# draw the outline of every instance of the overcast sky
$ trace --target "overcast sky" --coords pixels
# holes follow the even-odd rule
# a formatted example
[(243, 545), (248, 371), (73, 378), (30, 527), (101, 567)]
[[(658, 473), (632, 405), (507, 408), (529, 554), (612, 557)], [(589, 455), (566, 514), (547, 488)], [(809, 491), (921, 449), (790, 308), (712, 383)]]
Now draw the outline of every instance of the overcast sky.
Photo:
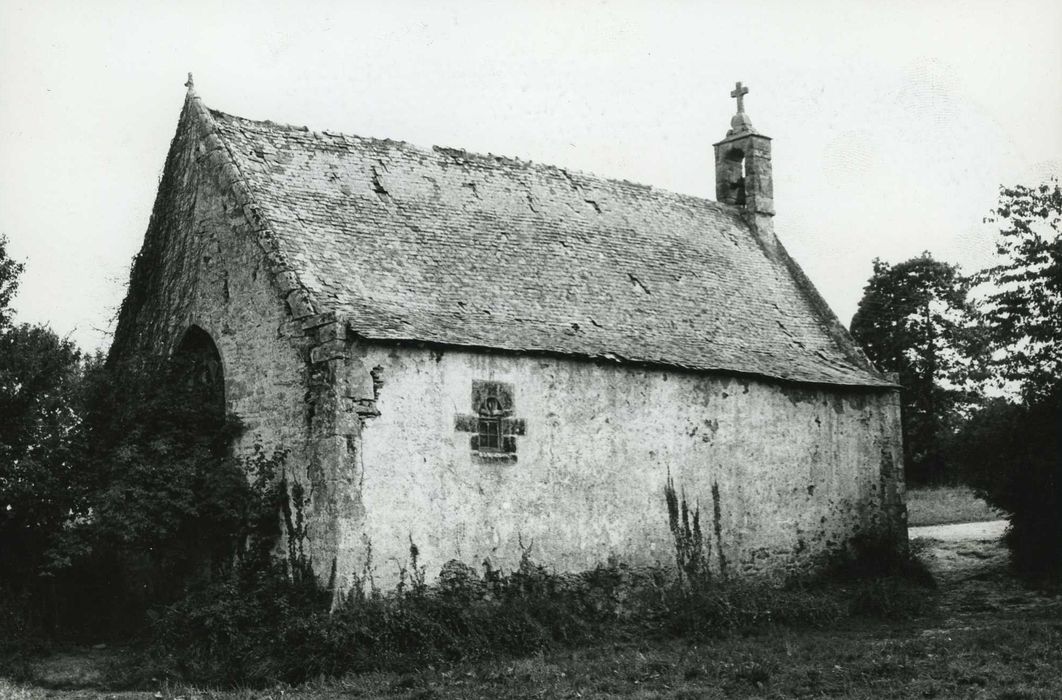
[(735, 107), (729, 93), (737, 79), (751, 87), (745, 105), (756, 129), (773, 138), (777, 233), (845, 323), (851, 320), (875, 256), (897, 263), (924, 250), (973, 270), (991, 251), (991, 231), (982, 224), (1001, 183), (1033, 183), (1062, 169), (1062, 4), (1056, 0), (810, 2), (473, 2), (155, 2), (0, 0), (0, 231), (10, 239), (9, 253), (28, 264), (15, 306), (20, 321), (45, 322), (87, 348), (106, 347), (134, 254), (139, 250), (184, 95), (185, 73), (193, 70), (199, 95), (212, 108), (251, 118), (519, 157), (713, 198), (712, 143), (723, 137)]

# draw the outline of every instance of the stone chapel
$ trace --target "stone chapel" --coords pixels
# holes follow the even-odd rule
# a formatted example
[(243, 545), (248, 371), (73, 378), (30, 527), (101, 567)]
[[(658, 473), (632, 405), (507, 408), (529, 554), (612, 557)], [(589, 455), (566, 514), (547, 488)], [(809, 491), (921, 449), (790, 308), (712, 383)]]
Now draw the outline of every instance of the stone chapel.
[(529, 546), (533, 560), (562, 572), (586, 569), (611, 559), (637, 565), (675, 563), (664, 493), (669, 479), (702, 514), (714, 569), (738, 576), (783, 574), (812, 567), (859, 535), (906, 538), (898, 388), (873, 368), (774, 234), (771, 140), (752, 128), (738, 83), (736, 116), (715, 149), (716, 201), (511, 158), (250, 120), (210, 109), (196, 96), (191, 77), (141, 252), (133, 265), (131, 290), (120, 312), (111, 358), (164, 357), (191, 350), (212, 355), (225, 408), (247, 427), (232, 449), (244, 455), (256, 445), (290, 450), (288, 469), (307, 488), (310, 555), (318, 575), (342, 590), (356, 573), (392, 586), (415, 541), (430, 580), (448, 560), (511, 570)]

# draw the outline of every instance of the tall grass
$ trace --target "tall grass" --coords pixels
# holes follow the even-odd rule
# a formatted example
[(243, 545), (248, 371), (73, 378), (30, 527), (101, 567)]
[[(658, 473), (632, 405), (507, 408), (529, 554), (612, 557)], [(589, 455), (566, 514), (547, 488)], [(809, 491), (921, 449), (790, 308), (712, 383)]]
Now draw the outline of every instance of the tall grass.
[(669, 484), (665, 505), (676, 543), (676, 567), (638, 568), (612, 564), (577, 573), (557, 573), (535, 562), (527, 549), (516, 571), (500, 573), (486, 562), (480, 571), (454, 560), (444, 565), (435, 583), (429, 585), (414, 541), (398, 587), (384, 593), (363, 576), (333, 607), (331, 595), (311, 575), (299, 540), (306, 534), (290, 527), (287, 559), (246, 560), (226, 578), (163, 610), (155, 619), (153, 644), (134, 662), (139, 671), (126, 678), (132, 682), (159, 677), (217, 685), (261, 685), (364, 671), (405, 671), (454, 662), (526, 655), (545, 650), (577, 646), (602, 639), (661, 638), (700, 640), (778, 627), (821, 628), (851, 617), (904, 618), (930, 613), (936, 604), (932, 580), (922, 566), (881, 541), (860, 541), (819, 575), (780, 586), (715, 577), (709, 571), (698, 517)]
[(912, 526), (923, 526), (958, 523), (989, 521), (1003, 518), (1004, 514), (988, 505), (985, 500), (977, 496), (971, 487), (959, 485), (944, 486), (913, 488), (907, 491), (908, 524)]

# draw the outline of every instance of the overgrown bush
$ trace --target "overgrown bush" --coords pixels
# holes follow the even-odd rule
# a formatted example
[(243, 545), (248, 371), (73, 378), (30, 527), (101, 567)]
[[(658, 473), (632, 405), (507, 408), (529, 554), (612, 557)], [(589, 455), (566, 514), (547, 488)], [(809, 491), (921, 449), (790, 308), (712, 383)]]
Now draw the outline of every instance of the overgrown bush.
[(1053, 178), (1034, 186), (1000, 187), (999, 201), (989, 220), (999, 224), (995, 264), (978, 275), (985, 292), (983, 318), (990, 343), (991, 361), (999, 386), (1020, 393), (1021, 403), (993, 402), (968, 421), (957, 444), (974, 481), (988, 501), (1009, 514), (1010, 524), (1007, 539), (1017, 568), (1030, 574), (1062, 580), (1062, 363), (1062, 186)]
[[(534, 563), (528, 547), (517, 570), (503, 574), (484, 562), (482, 572), (454, 560), (444, 566), (435, 584), (429, 586), (414, 542), (397, 588), (386, 593), (376, 589), (368, 578), (360, 578), (338, 601), (314, 579), (300, 543), (305, 535), (298, 527), (301, 500), (294, 498), (291, 517), (285, 517), (286, 557), (275, 556), (284, 547), (269, 546), (264, 537), (256, 554), (241, 556), (228, 574), (161, 611), (155, 618), (153, 644), (135, 663), (143, 678), (158, 677), (225, 685), (296, 683), (315, 676), (374, 670), (408, 671), (427, 666), (488, 657), (520, 655), (612, 637), (678, 637), (698, 640), (778, 625), (801, 627), (828, 625), (853, 615), (900, 619), (930, 612), (935, 602), (932, 580), (923, 568), (882, 541), (862, 541), (819, 578), (796, 580), (785, 586), (713, 578), (706, 563), (698, 568), (634, 568), (612, 564), (576, 574), (558, 574)], [(666, 499), (674, 514), (677, 564), (700, 559), (678, 543), (690, 543), (683, 521), (688, 521), (691, 537), (700, 518), (680, 499)], [(287, 502), (289, 498), (260, 498), (263, 515)], [(254, 486), (262, 494), (272, 481), (260, 480)]]
[(225, 579), (217, 581), (164, 610), (155, 621), (155, 646), (136, 664), (156, 674), (220, 684), (298, 682), (317, 675), (379, 669), (404, 670), (431, 664), (503, 654), (525, 654), (556, 645), (587, 642), (625, 614), (619, 590), (632, 576), (618, 567), (571, 575), (554, 575), (525, 557), (519, 569), (504, 576), (485, 565), (483, 575), (455, 561), (446, 566), (437, 585), (427, 586), (418, 570), (416, 546), (411, 544), (409, 575), (395, 590), (384, 593), (361, 580), (330, 608), (332, 595), (315, 581), (301, 553), (293, 559), (260, 558), (241, 561)]
[(179, 599), (192, 584), (219, 574), (248, 535), (248, 509), (253, 500), (244, 465), (228, 455), (228, 445), (239, 426), (226, 418), (214, 394), (193, 378), (194, 369), (180, 358), (138, 373), (93, 362), (78, 378), (76, 415), (65, 419), (63, 451), (34, 449), (29, 459), (21, 457), (0, 475), (8, 516), (0, 519), (0, 597), (21, 600), (20, 628), (36, 638), (82, 642), (127, 638), (144, 627), (149, 607)]
[(1006, 512), (1010, 523), (1006, 538), (1014, 563), (1019, 570), (1034, 576), (1062, 577), (1062, 386), (1032, 405), (1011, 403), (1001, 400), (994, 401), (972, 417), (961, 433), (955, 447), (967, 468), (970, 481), (990, 504)]
[(574, 575), (553, 574), (526, 559), (518, 570), (503, 576), (487, 567), (482, 574), (452, 562), (447, 569), (462, 572), (430, 586), (411, 585), (387, 593), (356, 586), (329, 612), (330, 597), (309, 578), (294, 577), (288, 564), (275, 562), (254, 572), (245, 567), (167, 609), (156, 619), (154, 645), (134, 663), (142, 679), (162, 677), (220, 685), (267, 685), (279, 682), (297, 683), (316, 676), (376, 670), (405, 671), (464, 660), (523, 655), (605, 639), (671, 637), (702, 640), (781, 625), (795, 628), (824, 627), (853, 615), (900, 620), (932, 612), (936, 598), (924, 581), (894, 575), (883, 578), (833, 578), (784, 586), (718, 581), (708, 585), (679, 585), (672, 569), (638, 571), (614, 565)]

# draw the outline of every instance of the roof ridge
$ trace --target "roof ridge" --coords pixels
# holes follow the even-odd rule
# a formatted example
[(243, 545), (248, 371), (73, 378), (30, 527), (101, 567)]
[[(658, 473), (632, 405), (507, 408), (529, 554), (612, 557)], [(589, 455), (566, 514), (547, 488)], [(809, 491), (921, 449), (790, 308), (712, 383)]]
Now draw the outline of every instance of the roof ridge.
[(273, 283), (292, 316), (295, 320), (316, 314), (321, 308), (313, 292), (301, 279), (296, 265), (292, 264), (280, 248), (278, 236), (269, 218), (256, 200), (247, 179), (229, 145), (214, 119), (213, 110), (209, 109), (190, 85), (185, 107), (191, 110), (191, 114), (199, 128), (199, 135), (207, 149), (207, 154), (219, 154), (217, 165), (225, 175), (223, 185), (228, 187), (252, 230), (256, 241), (265, 254), (268, 261)]
[(324, 129), (318, 130), (303, 126), (269, 120), (257, 120), (207, 107), (208, 113), (226, 118), (293, 132), (320, 134), (334, 138), (354, 139), (365, 142), (397, 145), (427, 155), (433, 152), (445, 154), (460, 154), (472, 158), (532, 167), (536, 169), (556, 172), (566, 176), (574, 175), (595, 181), (631, 187), (712, 207), (724, 212), (740, 216), (742, 207), (725, 204), (709, 198), (687, 193), (679, 192), (647, 183), (642, 183), (624, 178), (606, 176), (582, 169), (512, 156), (472, 151), (464, 148), (438, 145), (426, 146), (400, 139), (374, 137)]

